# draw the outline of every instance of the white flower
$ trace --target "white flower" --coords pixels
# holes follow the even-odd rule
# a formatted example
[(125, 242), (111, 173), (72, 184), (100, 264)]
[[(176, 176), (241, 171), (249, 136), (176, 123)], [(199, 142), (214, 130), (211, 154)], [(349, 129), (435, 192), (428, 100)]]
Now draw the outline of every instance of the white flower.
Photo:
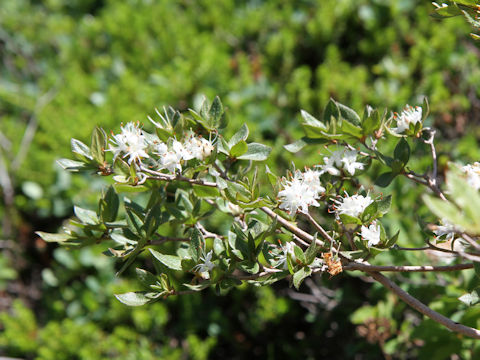
[(410, 124), (416, 124), (422, 120), (422, 108), (418, 106), (414, 107), (407, 105), (406, 106), (400, 115), (395, 114), (396, 124), (397, 122), (397, 127), (392, 129), (395, 133), (400, 134), (402, 133), (410, 127)]
[(320, 196), (320, 194), (326, 190), (320, 185), (319, 178), (319, 173), (308, 169), (305, 174), (298, 170), (294, 174), (292, 181), (286, 181), (286, 183), (283, 190), (278, 193), (279, 201), (281, 202), (280, 209), (284, 209), (293, 214), (294, 214), (299, 210), (307, 214), (309, 206), (320, 206), (317, 200)]
[(277, 263), (275, 267), (280, 267), (280, 266), (284, 269), (288, 269), (287, 258), (288, 254), (290, 254), (294, 262), (296, 259), (294, 253), (294, 243), (292, 242), (287, 241), (284, 245), (280, 245), (282, 252), (279, 256), (277, 260)]
[(336, 200), (335, 201), (338, 205), (336, 211), (338, 215), (345, 214), (353, 217), (357, 217), (362, 214), (367, 207), (373, 202), (369, 195), (365, 196), (356, 194), (352, 196), (348, 196), (348, 193), (347, 195), (340, 200), (342, 201)]
[(353, 150), (348, 150), (350, 151), (346, 151), (341, 159), (341, 161), (346, 172), (350, 174), (352, 177), (354, 174), (356, 169), (363, 170), (364, 168), (364, 164), (356, 161), (357, 155), (357, 151)]
[(443, 225), (438, 225), (434, 231), (433, 229), (433, 233), (439, 238), (445, 236), (445, 241), (449, 241), (453, 240), (456, 234), (456, 233), (462, 231), (458, 228), (459, 227), (452, 224), (447, 220), (442, 218), (441, 223), (442, 221)]
[(363, 239), (368, 241), (367, 246), (370, 247), (373, 245), (375, 245), (379, 244), (380, 240), (380, 225), (377, 225), (376, 221), (374, 221), (367, 227), (363, 225), (362, 224), (361, 231), (361, 235)]
[(342, 166), (342, 158), (344, 151), (345, 150), (338, 150), (333, 152), (330, 156), (331, 157), (324, 157), (324, 165), (319, 165), (318, 167), (322, 169), (321, 173), (323, 173), (327, 172), (331, 175), (335, 176), (339, 176), (340, 175), (340, 171), (338, 168)]
[(180, 172), (182, 169), (181, 162), (182, 158), (181, 154), (178, 153), (174, 151), (168, 151), (160, 157), (160, 169), (167, 169), (169, 172), (174, 173), (177, 168)]
[(148, 144), (140, 128), (138, 123), (129, 122), (124, 126), (121, 127), (121, 134), (113, 135), (113, 139), (111, 139), (110, 150), (114, 152), (114, 159), (123, 152), (123, 158), (128, 157), (128, 163), (137, 162), (141, 162), (141, 159), (149, 157), (146, 151)]
[(317, 193), (321, 193), (325, 192), (325, 188), (321, 186), (320, 179), (321, 172), (309, 169), (308, 169), (302, 174), (301, 174), (303, 181), (303, 183), (307, 186), (310, 191)]
[(462, 167), (461, 169), (467, 176), (467, 183), (475, 189), (478, 190), (480, 189), (480, 163), (478, 162), (473, 163), (475, 164), (469, 164)]
[(356, 150), (347, 150), (343, 149), (334, 151), (329, 157), (324, 157), (324, 164), (316, 166), (321, 169), (320, 174), (327, 172), (331, 175), (335, 176), (339, 176), (341, 173), (340, 169), (344, 169), (346, 172), (352, 176), (354, 175), (356, 168), (361, 170), (364, 168), (364, 164), (356, 161), (358, 153)]
[(199, 160), (203, 160), (207, 157), (211, 155), (211, 154), (214, 149), (214, 147), (211, 142), (203, 138), (195, 137), (193, 133), (189, 133), (187, 140), (184, 143), (185, 154), (184, 155), (184, 160), (189, 160), (195, 158)]
[(194, 266), (193, 270), (200, 273), (205, 279), (209, 279), (209, 273), (215, 266), (215, 264), (211, 262), (212, 257), (213, 253), (211, 249), (206, 255), (203, 255), (199, 258), (202, 262)]

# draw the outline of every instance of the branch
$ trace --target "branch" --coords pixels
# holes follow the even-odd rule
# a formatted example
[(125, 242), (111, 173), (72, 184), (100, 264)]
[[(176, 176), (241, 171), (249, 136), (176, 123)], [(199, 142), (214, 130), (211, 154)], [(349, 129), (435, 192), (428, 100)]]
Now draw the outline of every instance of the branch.
[(457, 323), (435, 311), (430, 308), (406, 292), (393, 282), (378, 272), (373, 271), (371, 272), (367, 272), (370, 276), (390, 290), (410, 306), (431, 319), (443, 325), (452, 331), (477, 339), (480, 339), (480, 331), (476, 329)]
[[(314, 237), (311, 235), (292, 224), (290, 222), (283, 218), (267, 207), (263, 207), (259, 208), (270, 217), (275, 220), (279, 223), (285, 228), (300, 238), (310, 243), (314, 241)], [(316, 241), (317, 245), (323, 246), (326, 244), (322, 241), (318, 239)]]
[(433, 266), (429, 265), (419, 266), (378, 266), (352, 262), (343, 266), (343, 270), (356, 271), (356, 270), (368, 272), (374, 271), (377, 272), (435, 272), (460, 271), (461, 270), (471, 269), (474, 267), (474, 263), (461, 264), (446, 266)]
[(169, 237), (163, 236), (158, 236), (158, 238), (154, 240), (150, 240), (148, 244), (151, 245), (159, 245), (166, 242), (187, 242), (191, 240), (188, 238)]

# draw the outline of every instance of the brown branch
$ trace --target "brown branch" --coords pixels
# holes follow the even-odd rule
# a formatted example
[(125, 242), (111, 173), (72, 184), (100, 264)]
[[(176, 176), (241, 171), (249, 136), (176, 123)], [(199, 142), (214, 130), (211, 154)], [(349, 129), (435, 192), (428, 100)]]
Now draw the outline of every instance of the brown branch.
[(383, 275), (378, 272), (373, 271), (366, 274), (368, 274), (377, 281), (393, 292), (406, 303), (424, 315), (437, 322), (454, 332), (456, 332), (475, 339), (480, 339), (480, 331), (476, 329), (457, 323), (435, 311), (430, 308), (406, 292), (393, 282)]
[[(292, 224), (290, 222), (283, 218), (267, 207), (263, 207), (259, 208), (270, 217), (280, 223), (283, 227), (291, 232), (300, 238), (310, 243), (314, 241), (314, 237), (311, 235)], [(316, 241), (317, 245), (321, 246), (325, 245), (323, 241), (317, 239)]]
[(334, 244), (336, 242), (335, 241), (326, 231), (321, 225), (317, 223), (309, 213), (303, 213), (302, 211), (303, 216), (304, 214), (319, 233), (320, 233), (323, 238), (327, 240), (330, 244)]
[(153, 240), (151, 240), (147, 243), (150, 245), (159, 245), (166, 242), (187, 242), (191, 240), (188, 238), (169, 237), (163, 236), (157, 236), (157, 239)]
[(359, 263), (351, 262), (343, 266), (343, 270), (356, 271), (364, 271), (369, 272), (373, 271), (378, 272), (437, 272), (458, 271), (462, 270), (471, 269), (474, 267), (473, 263), (461, 264), (446, 266), (433, 266), (429, 265), (417, 266), (379, 266)]

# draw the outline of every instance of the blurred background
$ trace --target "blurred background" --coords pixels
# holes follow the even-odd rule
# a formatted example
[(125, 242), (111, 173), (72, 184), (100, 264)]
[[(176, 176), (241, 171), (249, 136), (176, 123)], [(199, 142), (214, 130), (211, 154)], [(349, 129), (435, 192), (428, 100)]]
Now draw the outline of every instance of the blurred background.
[[(228, 109), (230, 125), (227, 131), (233, 133), (245, 122), (250, 126), (252, 139), (270, 144), (274, 149), (268, 165), (278, 174), (283, 174), (292, 161), (303, 167), (305, 159), (289, 154), (281, 147), (301, 137), (298, 112), (301, 108), (319, 117), (330, 96), (360, 112), (366, 104), (399, 112), (406, 103), (419, 106), (426, 95), (432, 107), (428, 122), (439, 129), (438, 147), (441, 171), (450, 157), (464, 163), (480, 160), (477, 143), (480, 102), (480, 48), (468, 35), (470, 28), (461, 17), (439, 22), (427, 15), (434, 9), (428, 0), (250, 0), (246, 1), (224, 0), (2, 0), (0, 8), (0, 355), (29, 359), (269, 359), (382, 359), (473, 359), (480, 354), (479, 342), (456, 336), (420, 316), (376, 284), (362, 281), (359, 274), (313, 277), (296, 293), (284, 282), (261, 288), (242, 286), (219, 298), (213, 291), (173, 298), (140, 308), (128, 308), (117, 301), (112, 294), (131, 290), (135, 286), (133, 270), (120, 280), (114, 276), (120, 265), (94, 249), (67, 250), (40, 240), (33, 231), (56, 232), (73, 213), (72, 204), (94, 208), (105, 180), (80, 175), (72, 176), (57, 167), (55, 159), (70, 156), (70, 138), (87, 142), (95, 125), (117, 132), (121, 123), (140, 120), (150, 127), (146, 117), (166, 104), (182, 110), (195, 106), (202, 98), (219, 95)], [(462, 307), (457, 299), (474, 282), (472, 272), (459, 274), (397, 275), (392, 278), (436, 310), (470, 326), (478, 326), (480, 309)], [(385, 221), (388, 230), (401, 229), (400, 246), (421, 246), (425, 235), (415, 219), (427, 213), (417, 198), (422, 191), (399, 179), (385, 191), (401, 201)], [(379, 256), (379, 263), (432, 263), (419, 255), (391, 252)], [(418, 146), (422, 156), (411, 165), (421, 172), (429, 165), (428, 150)]]

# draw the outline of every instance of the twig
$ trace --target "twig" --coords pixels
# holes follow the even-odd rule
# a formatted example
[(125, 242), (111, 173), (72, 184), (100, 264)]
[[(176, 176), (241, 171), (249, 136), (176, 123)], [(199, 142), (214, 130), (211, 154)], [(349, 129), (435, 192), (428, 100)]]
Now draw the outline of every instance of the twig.
[(378, 272), (373, 271), (371, 272), (367, 272), (370, 276), (390, 290), (410, 306), (431, 319), (443, 325), (447, 328), (453, 331), (476, 339), (480, 339), (480, 331), (476, 329), (457, 323), (435, 311), (430, 308), (406, 292), (393, 282), (383, 275)]
[[(267, 207), (266, 206), (259, 208), (266, 214), (273, 219), (275, 219), (279, 223), (285, 228), (302, 239), (311, 243), (315, 238), (311, 235), (292, 224), (277, 214)], [(325, 245), (323, 241), (317, 239), (316, 241), (317, 245), (321, 246)]]
[(470, 245), (474, 247), (475, 249), (480, 250), (480, 244), (479, 244), (474, 240), (467, 234), (463, 233), (465, 234), (462, 234), (462, 238), (467, 241)]
[(324, 239), (325, 239), (331, 244), (335, 244), (335, 240), (331, 237), (321, 225), (316, 222), (310, 214), (306, 212), (302, 212), (302, 214), (306, 216), (310, 222), (321, 235)]
[(475, 265), (473, 263), (461, 264), (446, 266), (433, 266), (429, 265), (415, 266), (380, 266), (351, 262), (343, 266), (343, 270), (356, 271), (356, 270), (369, 272), (373, 271), (378, 272), (438, 272), (459, 271), (468, 269), (472, 269)]

